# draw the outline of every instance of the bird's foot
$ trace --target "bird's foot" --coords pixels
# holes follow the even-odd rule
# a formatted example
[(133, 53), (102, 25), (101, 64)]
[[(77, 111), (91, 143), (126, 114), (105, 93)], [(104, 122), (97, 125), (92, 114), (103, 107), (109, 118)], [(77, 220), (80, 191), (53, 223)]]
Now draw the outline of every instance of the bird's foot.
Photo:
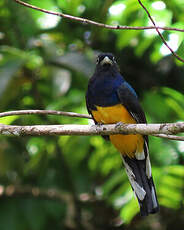
[(105, 125), (102, 123), (96, 123), (95, 126), (96, 131), (98, 132), (102, 130), (102, 125)]
[(122, 122), (118, 122), (117, 124), (116, 122), (115, 128), (121, 128), (124, 123)]
[(102, 130), (102, 126), (105, 124), (101, 123), (97, 123), (96, 126), (97, 131), (101, 131)]
[(98, 123), (95, 125), (100, 126), (105, 125), (102, 123)]

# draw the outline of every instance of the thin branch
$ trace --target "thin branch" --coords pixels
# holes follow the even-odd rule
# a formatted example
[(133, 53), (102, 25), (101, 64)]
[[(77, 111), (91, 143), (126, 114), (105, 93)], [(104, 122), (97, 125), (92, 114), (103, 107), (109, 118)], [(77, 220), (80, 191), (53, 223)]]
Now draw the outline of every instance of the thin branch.
[(184, 122), (180, 122), (176, 123), (154, 124), (121, 124), (95, 125), (45, 125), (23, 126), (17, 126), (0, 124), (0, 134), (4, 135), (23, 136), (41, 136), (64, 135), (102, 135), (125, 134), (138, 134), (147, 135), (160, 134), (171, 135), (179, 133), (184, 132)]
[(0, 186), (0, 198), (4, 197), (21, 196), (22, 198), (22, 195), (30, 196), (32, 197), (52, 200), (62, 202), (60, 203), (67, 202), (69, 201), (67, 200), (72, 200), (72, 198), (68, 193), (54, 189), (42, 189), (37, 187), (23, 186), (17, 185), (19, 186), (13, 185), (6, 186), (0, 185)]
[(163, 134), (153, 134), (155, 135), (151, 135), (153, 136), (162, 138), (167, 139), (179, 141), (184, 141), (184, 136), (169, 135)]
[(155, 29), (163, 42), (165, 45), (175, 57), (179, 60), (184, 63), (184, 59), (183, 59), (172, 50), (172, 49), (168, 44), (161, 33), (160, 32), (158, 27), (157, 27), (155, 22), (147, 9), (143, 4), (141, 1), (142, 0), (138, 0), (139, 4), (140, 4), (147, 14), (153, 25), (154, 25)]
[(4, 112), (0, 113), (0, 118), (8, 116), (21, 115), (31, 115), (35, 114), (44, 115), (57, 115), (64, 116), (75, 117), (91, 119), (93, 118), (89, 115), (85, 114), (81, 114), (72, 112), (68, 112), (52, 110), (19, 110), (17, 111), (12, 111)]
[(55, 189), (42, 189), (37, 187), (23, 186), (19, 185), (19, 186), (12, 185), (6, 186), (0, 185), (0, 199), (5, 198), (13, 198), (20, 197), (22, 198), (27, 197), (39, 199), (50, 200), (56, 201), (61, 203), (62, 205), (64, 201), (67, 205), (66, 217), (65, 222), (66, 226), (73, 228), (75, 227), (75, 216), (76, 216), (74, 203), (72, 195), (63, 191)]
[[(0, 185), (0, 199), (9, 198), (31, 198), (44, 200), (48, 200), (55, 201), (61, 203), (61, 205), (66, 204), (66, 210), (65, 225), (71, 229), (76, 229), (76, 216), (77, 212), (73, 196), (69, 193), (61, 190), (62, 189), (58, 189), (50, 188), (46, 189), (24, 185), (10, 185), (6, 186)], [(86, 193), (82, 193), (77, 197), (77, 201), (81, 203), (82, 204), (98, 203), (101, 201), (98, 198), (91, 194)]]
[[(70, 193), (60, 190), (62, 189), (49, 188), (45, 189), (26, 185), (15, 185), (11, 184), (13, 185), (3, 186), (5, 185), (0, 185), (0, 198), (9, 197), (7, 198), (14, 197), (20, 197), (22, 198), (24, 196), (34, 198), (46, 199), (50, 200), (57, 201), (63, 204), (64, 201), (66, 204), (67, 202), (68, 206), (71, 206), (72, 205), (68, 203), (72, 202), (73, 204), (73, 197)], [(96, 197), (94, 195), (86, 193), (81, 193), (77, 198), (79, 202), (86, 203), (94, 202), (98, 201)]]
[(13, 0), (20, 4), (29, 8), (40, 11), (44, 13), (51, 14), (57, 16), (74, 21), (87, 25), (92, 25), (105, 28), (107, 29), (116, 30), (147, 30), (159, 28), (158, 29), (173, 31), (184, 32), (184, 29), (169, 27), (163, 27), (157, 26), (159, 27), (151, 26), (143, 26), (137, 27), (133, 26), (129, 26), (115, 25), (116, 26), (100, 23), (95, 21), (80, 17), (78, 17), (66, 14), (58, 12), (55, 12), (43, 9), (32, 5), (19, 0)]

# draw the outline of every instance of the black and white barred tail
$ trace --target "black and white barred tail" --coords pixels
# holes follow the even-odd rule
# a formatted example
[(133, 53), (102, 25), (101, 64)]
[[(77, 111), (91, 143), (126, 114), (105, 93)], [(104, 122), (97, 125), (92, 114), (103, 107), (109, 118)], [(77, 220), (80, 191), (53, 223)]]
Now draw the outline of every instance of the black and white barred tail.
[(141, 157), (130, 158), (126, 156), (122, 156), (123, 162), (126, 169), (127, 174), (133, 190), (139, 202), (141, 216), (146, 216), (152, 213), (155, 213), (159, 211), (159, 204), (158, 204), (156, 192), (151, 172), (151, 166), (149, 156), (148, 148), (146, 142), (145, 143), (145, 144), (143, 152), (135, 155), (138, 156), (138, 155)]

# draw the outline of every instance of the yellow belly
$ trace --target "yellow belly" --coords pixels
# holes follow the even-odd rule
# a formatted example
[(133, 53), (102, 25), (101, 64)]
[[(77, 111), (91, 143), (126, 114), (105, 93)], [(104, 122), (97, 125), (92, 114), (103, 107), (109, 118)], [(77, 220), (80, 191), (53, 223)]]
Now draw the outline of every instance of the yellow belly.
[[(92, 111), (92, 114), (95, 120), (100, 123), (108, 124), (112, 124), (120, 122), (133, 124), (137, 122), (134, 119), (123, 105), (119, 104), (118, 105), (107, 107), (102, 107), (96, 106), (97, 110), (98, 111)], [(143, 148), (144, 140), (142, 136), (143, 135), (136, 134), (138, 135), (123, 135), (120, 134), (116, 135), (110, 135), (110, 139), (112, 143), (118, 150), (121, 154), (126, 155), (130, 157), (134, 157), (135, 152), (142, 152)]]

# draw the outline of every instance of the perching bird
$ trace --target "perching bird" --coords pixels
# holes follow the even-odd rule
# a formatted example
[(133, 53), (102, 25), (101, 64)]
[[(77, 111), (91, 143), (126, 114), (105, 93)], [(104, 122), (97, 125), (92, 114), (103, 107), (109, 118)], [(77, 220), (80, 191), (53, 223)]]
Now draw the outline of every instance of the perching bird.
[[(132, 87), (128, 84), (120, 73), (114, 57), (111, 53), (103, 53), (98, 56), (96, 66), (95, 72), (89, 81), (88, 88), (86, 95), (86, 103), (89, 114), (91, 114), (96, 124), (112, 124), (121, 122), (124, 123), (146, 123), (145, 115), (139, 103), (136, 93)], [(149, 160), (148, 136), (138, 134), (134, 135), (129, 135), (115, 134), (117, 135), (104, 136), (105, 139), (109, 138), (111, 142), (121, 154), (124, 165), (132, 188), (138, 200), (140, 207), (140, 212), (142, 216), (146, 216), (151, 213), (156, 213), (159, 209), (155, 188), (152, 177), (150, 159)]]

